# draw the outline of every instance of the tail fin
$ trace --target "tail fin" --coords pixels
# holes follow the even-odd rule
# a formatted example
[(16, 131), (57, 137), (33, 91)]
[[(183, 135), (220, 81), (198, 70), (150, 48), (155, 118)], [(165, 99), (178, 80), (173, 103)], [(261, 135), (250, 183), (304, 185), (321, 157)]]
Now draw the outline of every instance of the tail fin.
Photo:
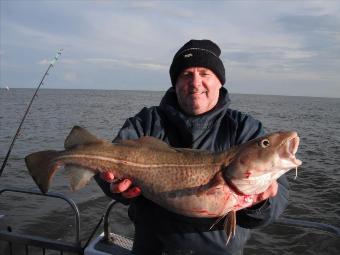
[(59, 152), (51, 150), (47, 150), (49, 151), (44, 151), (33, 153), (25, 157), (25, 162), (28, 169), (35, 182), (38, 186), (40, 190), (44, 193), (48, 192), (49, 187), (51, 180), (54, 175), (56, 171), (60, 166), (55, 159), (57, 158)]

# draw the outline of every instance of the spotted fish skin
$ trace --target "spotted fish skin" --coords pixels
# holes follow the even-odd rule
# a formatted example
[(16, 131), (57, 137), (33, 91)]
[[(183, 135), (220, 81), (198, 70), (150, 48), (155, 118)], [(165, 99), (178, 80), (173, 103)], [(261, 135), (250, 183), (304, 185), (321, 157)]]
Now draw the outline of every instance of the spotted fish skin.
[(291, 169), (301, 165), (301, 161), (294, 157), (299, 144), (299, 138), (296, 132), (278, 132), (261, 137), (219, 153), (190, 149), (174, 148), (160, 140), (152, 137), (145, 137), (135, 140), (129, 140), (113, 143), (99, 139), (81, 127), (75, 126), (65, 140), (65, 151), (42, 151), (33, 153), (25, 157), (26, 166), (34, 180), (42, 192), (47, 193), (54, 174), (63, 165), (71, 181), (71, 190), (77, 190), (85, 186), (95, 174), (110, 171), (118, 179), (130, 178), (133, 183), (141, 188), (143, 196), (153, 201), (166, 209), (182, 215), (193, 217), (218, 217), (252, 205), (252, 197), (266, 190), (272, 182)]

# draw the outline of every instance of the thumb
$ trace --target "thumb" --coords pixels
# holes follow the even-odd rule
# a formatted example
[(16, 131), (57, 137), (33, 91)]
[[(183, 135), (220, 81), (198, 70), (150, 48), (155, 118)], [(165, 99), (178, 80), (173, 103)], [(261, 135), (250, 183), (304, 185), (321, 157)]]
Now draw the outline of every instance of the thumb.
[(114, 177), (113, 173), (112, 173), (108, 171), (100, 173), (100, 177), (104, 180), (108, 182), (112, 182), (114, 179)]

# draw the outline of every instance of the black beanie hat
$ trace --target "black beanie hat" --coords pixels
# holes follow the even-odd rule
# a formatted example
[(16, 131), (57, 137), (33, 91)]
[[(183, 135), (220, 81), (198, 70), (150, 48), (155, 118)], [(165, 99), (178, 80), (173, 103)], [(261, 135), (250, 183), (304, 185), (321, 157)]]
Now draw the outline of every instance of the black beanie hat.
[(181, 47), (174, 56), (173, 61), (169, 69), (172, 85), (175, 86), (178, 76), (185, 68), (194, 67), (204, 67), (210, 69), (219, 79), (222, 85), (225, 83), (225, 71), (224, 66), (220, 58), (221, 51), (218, 45), (213, 42), (209, 40), (194, 40), (192, 39)]

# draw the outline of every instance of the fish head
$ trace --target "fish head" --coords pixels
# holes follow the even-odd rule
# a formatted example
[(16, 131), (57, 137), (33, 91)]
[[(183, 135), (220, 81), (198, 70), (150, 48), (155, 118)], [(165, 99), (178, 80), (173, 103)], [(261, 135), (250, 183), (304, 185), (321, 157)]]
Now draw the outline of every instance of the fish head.
[(291, 169), (296, 168), (302, 164), (301, 160), (296, 158), (296, 154), (300, 140), (296, 131), (280, 131), (250, 141), (239, 146), (236, 151), (235, 155), (230, 163), (226, 168), (224, 174), (227, 181), (240, 193), (249, 195), (252, 194), (258, 194), (266, 190), (272, 182)]

